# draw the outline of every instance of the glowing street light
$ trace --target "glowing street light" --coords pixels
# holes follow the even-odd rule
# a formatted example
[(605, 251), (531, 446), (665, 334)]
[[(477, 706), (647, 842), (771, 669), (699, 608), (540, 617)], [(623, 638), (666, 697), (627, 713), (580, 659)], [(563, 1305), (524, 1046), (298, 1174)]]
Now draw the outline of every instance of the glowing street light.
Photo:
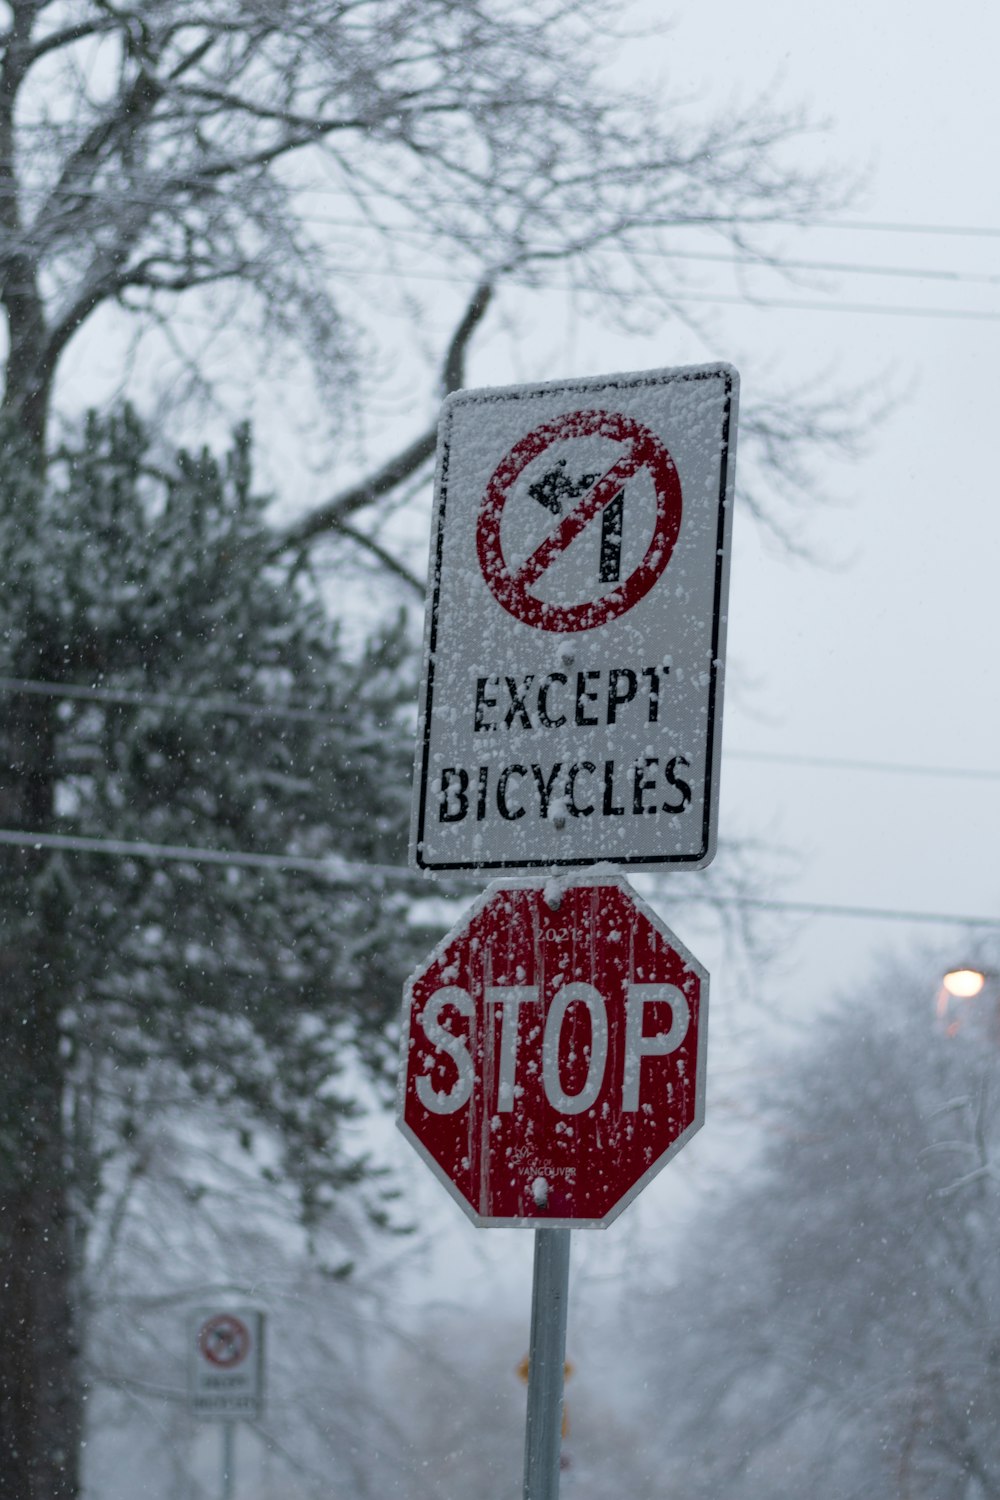
[(943, 987), (949, 995), (957, 999), (968, 999), (976, 997), (982, 990), (986, 981), (986, 975), (981, 971), (970, 968), (958, 968), (943, 975)]
[(985, 986), (988, 975), (981, 970), (969, 967), (959, 967), (944, 974), (937, 996), (936, 1010), (938, 1018), (949, 1038), (957, 1035), (962, 1026), (965, 1013), (964, 1006), (957, 1006), (958, 1013), (949, 1018), (949, 1012), (954, 1002), (967, 1002), (979, 996)]

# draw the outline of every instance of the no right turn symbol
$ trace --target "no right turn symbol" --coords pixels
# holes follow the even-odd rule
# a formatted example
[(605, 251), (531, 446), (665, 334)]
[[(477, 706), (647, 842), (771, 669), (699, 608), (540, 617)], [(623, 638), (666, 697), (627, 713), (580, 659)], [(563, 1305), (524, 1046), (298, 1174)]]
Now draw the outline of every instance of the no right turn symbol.
[(481, 572), (493, 597), (513, 618), (543, 631), (569, 634), (597, 628), (628, 612), (651, 590), (668, 566), (681, 526), (682, 492), (674, 462), (664, 444), (643, 424), (622, 414), (600, 410), (580, 410), (539, 425), (518, 441), (496, 468), (487, 486), (477, 522), (476, 543)]

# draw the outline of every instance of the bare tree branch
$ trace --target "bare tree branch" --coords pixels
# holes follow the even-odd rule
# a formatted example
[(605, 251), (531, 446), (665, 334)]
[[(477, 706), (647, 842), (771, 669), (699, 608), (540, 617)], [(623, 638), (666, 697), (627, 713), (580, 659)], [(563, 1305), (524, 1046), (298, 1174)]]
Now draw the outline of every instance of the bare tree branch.
[(402, 581), (423, 601), (426, 586), (406, 566), (393, 556), (374, 538), (358, 530), (342, 520), (335, 520), (330, 525), (328, 534), (342, 537), (371, 554), (388, 574)]
[[(341, 492), (286, 529), (276, 541), (272, 555), (303, 549), (318, 537), (333, 530), (343, 529), (342, 523), (347, 516), (377, 501), (394, 490), (430, 460), (435, 450), (437, 431), (436, 423), (371, 475)], [(443, 363), (441, 383), (445, 395), (460, 388), (464, 379), (465, 358), (471, 338), (488, 310), (493, 294), (492, 283), (486, 282), (477, 287), (452, 337)], [(405, 576), (422, 591), (422, 587), (409, 575)]]
[[(647, 255), (668, 248), (678, 225), (712, 226), (731, 246), (752, 249), (770, 217), (806, 219), (838, 202), (839, 188), (782, 161), (785, 146), (803, 132), (805, 122), (764, 102), (708, 123), (630, 90), (627, 100), (608, 92), (598, 72), (617, 37), (605, 0), (540, 0), (530, 8), (471, 0), (425, 0), (414, 28), (413, 0), (387, 0), (376, 8), (330, 0), (252, 1), (235, 9), (222, 0), (65, 1), (58, 6), (14, 5), (0, 85), (0, 164), (7, 173), (0, 208), (0, 267), (12, 292), (4, 304), (12, 353), (2, 404), (42, 442), (58, 361), (96, 311), (131, 287), (147, 293), (133, 316), (151, 331), (160, 309), (206, 285), (229, 282), (256, 307), (260, 349), (304, 349), (324, 394), (352, 388), (360, 374), (351, 352), (361, 299), (347, 293), (330, 237), (311, 233), (306, 206), (313, 191), (346, 193), (366, 209), (363, 241), (351, 248), (380, 270), (395, 264), (400, 234), (419, 233), (437, 261), (492, 288), (520, 276), (540, 287), (561, 269), (575, 288), (627, 323), (637, 293), (666, 315), (683, 280), (675, 262)], [(378, 500), (427, 456), (419, 440), (370, 483), (335, 500), (335, 515)], [(58, 18), (47, 32), (39, 21), (47, 12)]]

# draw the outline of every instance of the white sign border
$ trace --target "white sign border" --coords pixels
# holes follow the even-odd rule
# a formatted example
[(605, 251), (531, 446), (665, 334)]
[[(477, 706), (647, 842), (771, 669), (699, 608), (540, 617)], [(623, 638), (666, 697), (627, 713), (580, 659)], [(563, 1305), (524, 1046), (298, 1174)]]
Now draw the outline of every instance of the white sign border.
[(710, 975), (706, 968), (622, 875), (607, 867), (604, 871), (581, 876), (569, 876), (559, 883), (560, 889), (612, 886), (627, 897), (663, 938), (667, 940), (699, 980), (698, 1037), (694, 1118), (603, 1218), (562, 1218), (538, 1216), (506, 1217), (479, 1215), (406, 1121), (405, 1116), (413, 988), (420, 977), (464, 932), (481, 910), (503, 890), (545, 889), (550, 882), (542, 877), (495, 879), (441, 940), (405, 982), (401, 1024), (401, 1057), (396, 1090), (396, 1127), (476, 1228), (527, 1228), (605, 1229), (610, 1226), (672, 1159), (703, 1126), (705, 1116)]
[[(427, 874), (467, 870), (531, 874), (544, 870), (581, 870), (604, 864), (642, 868), (679, 867), (694, 870), (705, 868), (715, 857), (717, 846), (723, 693), (740, 377), (732, 365), (722, 362), (513, 386), (471, 388), (454, 393), (443, 403), (439, 426), (434, 484), (435, 516), (430, 556), (423, 653), (423, 675), (417, 732), (409, 852), (410, 866)], [(693, 854), (629, 855), (609, 860), (606, 854), (527, 859), (425, 860), (422, 848), (427, 820), (439, 600), (446, 515), (452, 415), (457, 406), (532, 398), (539, 395), (599, 392), (721, 377), (725, 382), (716, 543), (711, 655), (701, 848)]]
[[(266, 1408), (265, 1370), (266, 1313), (262, 1308), (242, 1305), (197, 1306), (187, 1314), (189, 1333), (188, 1376), (188, 1411), (196, 1421), (255, 1422), (260, 1420)], [(245, 1374), (252, 1377), (252, 1385), (243, 1394), (253, 1402), (253, 1411), (236, 1412), (220, 1410), (200, 1409), (197, 1403), (201, 1398), (208, 1406), (213, 1394), (200, 1389), (199, 1377), (203, 1375), (204, 1357), (198, 1351), (198, 1336), (208, 1322), (219, 1317), (232, 1317), (247, 1325), (251, 1335), (251, 1351)]]

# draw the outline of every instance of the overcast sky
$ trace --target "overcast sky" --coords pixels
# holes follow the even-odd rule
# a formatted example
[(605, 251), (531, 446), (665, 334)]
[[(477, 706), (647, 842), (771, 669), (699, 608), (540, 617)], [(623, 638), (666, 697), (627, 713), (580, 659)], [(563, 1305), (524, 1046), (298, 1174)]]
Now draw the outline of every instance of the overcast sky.
[[(840, 502), (812, 516), (807, 538), (827, 567), (792, 561), (741, 517), (736, 524), (720, 836), (762, 836), (790, 851), (778, 897), (796, 902), (1000, 918), (1000, 704), (996, 621), (1000, 526), (994, 458), (1000, 390), (1000, 176), (995, 165), (1000, 119), (994, 60), (1000, 52), (1000, 10), (985, 0), (963, 0), (945, 9), (878, 0), (820, 7), (779, 0), (764, 6), (722, 0), (711, 6), (685, 6), (656, 48), (637, 47), (622, 69), (650, 67), (713, 109), (764, 91), (829, 123), (802, 148), (809, 162), (831, 161), (865, 180), (856, 202), (832, 224), (775, 235), (788, 258), (844, 268), (799, 272), (796, 284), (704, 264), (691, 289), (722, 300), (696, 305), (708, 332), (701, 338), (681, 328), (646, 340), (577, 327), (568, 339), (543, 324), (512, 353), (497, 335), (472, 360), (471, 384), (728, 359), (740, 366), (745, 398), (758, 383), (826, 377), (836, 387), (871, 385), (898, 398), (858, 462), (824, 462), (824, 485)], [(739, 1053), (767, 1034), (766, 1018), (743, 997), (741, 971), (730, 965), (710, 929), (683, 913), (676, 929), (713, 969), (713, 1011), (722, 1019), (705, 1131), (605, 1237), (577, 1236), (579, 1275), (598, 1277), (624, 1255), (658, 1244), (675, 1208), (729, 1149), (743, 1109)], [(766, 998), (781, 1014), (806, 1016), (860, 979), (879, 948), (903, 952), (933, 942), (960, 960), (974, 934), (958, 926), (813, 916), (797, 918), (785, 931), (786, 954), (766, 981)], [(419, 1194), (430, 1216), (441, 1210), (439, 1250), (427, 1267), (454, 1282), (456, 1264), (491, 1286), (498, 1277), (527, 1297), (531, 1236), (471, 1229), (430, 1180)], [(926, 774), (748, 758), (751, 753), (926, 768)], [(749, 286), (759, 305), (737, 300)]]
[[(919, 27), (912, 6), (884, 2), (863, 7), (717, 7), (711, 36), (686, 14), (673, 40), (712, 64), (701, 77), (757, 84), (780, 68), (784, 90), (831, 120), (830, 141), (839, 160), (865, 162), (869, 181), (849, 221), (899, 225), (899, 230), (828, 229), (794, 237), (806, 259), (938, 273), (925, 277), (847, 272), (827, 277), (801, 300), (837, 304), (839, 311), (726, 311), (726, 328), (746, 350), (747, 382), (775, 356), (793, 360), (803, 374), (829, 363), (843, 378), (868, 381), (888, 369), (899, 406), (875, 433), (866, 461), (833, 472), (834, 486), (850, 503), (824, 517), (816, 530), (843, 568), (830, 573), (773, 561), (748, 532), (734, 578), (733, 683), (761, 679), (754, 694), (731, 694), (722, 816), (740, 825), (752, 805), (774, 808), (774, 827), (804, 861), (791, 898), (957, 914), (1000, 916), (1000, 764), (995, 582), (1000, 546), (994, 454), (1000, 378), (995, 354), (1000, 327), (1000, 189), (989, 143), (1000, 138), (1000, 105), (989, 59), (998, 38), (996, 7), (965, 2)], [(802, 936), (794, 976), (809, 1000), (857, 973), (873, 943), (904, 946), (931, 936), (962, 947), (963, 931), (835, 920), (814, 921)], [(747, 748), (922, 766), (991, 771), (995, 779), (791, 767), (736, 759)], [(944, 233), (957, 227), (993, 233)]]

